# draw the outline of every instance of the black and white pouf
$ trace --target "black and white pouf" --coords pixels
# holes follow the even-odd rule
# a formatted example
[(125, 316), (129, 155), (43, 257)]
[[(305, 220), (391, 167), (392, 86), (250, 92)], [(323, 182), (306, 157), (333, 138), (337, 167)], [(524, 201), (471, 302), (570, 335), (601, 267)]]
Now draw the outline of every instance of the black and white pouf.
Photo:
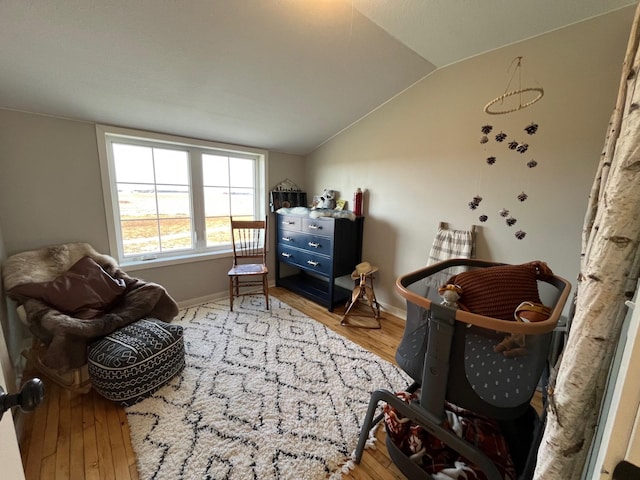
[(126, 406), (131, 406), (152, 394), (183, 369), (185, 364), (183, 329), (180, 325), (169, 324), (156, 319), (147, 318), (132, 323), (91, 344), (88, 350), (88, 370), (92, 385), (96, 391), (106, 398)]

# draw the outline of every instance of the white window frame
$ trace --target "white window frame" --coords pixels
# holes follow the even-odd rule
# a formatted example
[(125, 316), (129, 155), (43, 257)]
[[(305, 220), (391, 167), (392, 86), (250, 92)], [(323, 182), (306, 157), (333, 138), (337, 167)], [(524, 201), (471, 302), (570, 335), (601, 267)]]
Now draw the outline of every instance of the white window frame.
[[(119, 263), (131, 270), (199, 261), (207, 259), (232, 256), (231, 244), (207, 248), (204, 227), (204, 195), (202, 173), (201, 154), (206, 153), (230, 155), (237, 157), (255, 159), (255, 177), (254, 182), (256, 219), (265, 218), (268, 204), (267, 193), (267, 172), (268, 154), (266, 150), (220, 143), (177, 136), (103, 125), (96, 125), (96, 131), (109, 243), (110, 253)], [(189, 168), (194, 241), (195, 248), (176, 252), (157, 254), (150, 258), (143, 256), (125, 258), (119, 222), (119, 212), (114, 161), (109, 143), (119, 141), (149, 146), (182, 148), (190, 151)]]

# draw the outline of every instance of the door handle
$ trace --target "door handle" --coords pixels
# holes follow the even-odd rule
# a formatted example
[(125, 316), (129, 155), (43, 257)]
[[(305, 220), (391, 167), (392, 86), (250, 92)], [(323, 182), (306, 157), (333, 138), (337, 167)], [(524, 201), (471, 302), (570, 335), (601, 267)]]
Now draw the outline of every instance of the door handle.
[(45, 393), (44, 384), (39, 378), (33, 378), (24, 384), (19, 393), (15, 394), (11, 394), (5, 393), (3, 388), (0, 386), (0, 419), (1, 419), (5, 411), (17, 406), (21, 408), (24, 411), (33, 411), (43, 402)]

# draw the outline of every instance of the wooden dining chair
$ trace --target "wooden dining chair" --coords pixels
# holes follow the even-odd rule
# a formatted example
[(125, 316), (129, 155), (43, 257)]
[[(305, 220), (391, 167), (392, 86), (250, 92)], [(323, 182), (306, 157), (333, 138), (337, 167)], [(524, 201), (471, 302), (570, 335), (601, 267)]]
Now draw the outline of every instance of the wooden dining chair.
[[(268, 269), (266, 264), (267, 226), (267, 218), (263, 220), (235, 220), (230, 217), (233, 251), (233, 265), (228, 274), (229, 278), (230, 310), (233, 311), (234, 297), (256, 293), (254, 287), (261, 286), (266, 302), (266, 309), (269, 310), (268, 283)], [(247, 287), (253, 287), (248, 291), (240, 292)]]

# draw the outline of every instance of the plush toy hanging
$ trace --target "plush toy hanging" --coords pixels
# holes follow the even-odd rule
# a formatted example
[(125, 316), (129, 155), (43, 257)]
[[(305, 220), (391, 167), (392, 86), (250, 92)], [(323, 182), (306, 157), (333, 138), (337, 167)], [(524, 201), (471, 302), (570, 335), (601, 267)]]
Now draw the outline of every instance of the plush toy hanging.
[(463, 291), (459, 285), (451, 284), (447, 284), (438, 288), (438, 294), (443, 298), (441, 304), (448, 307), (456, 309), (460, 309), (467, 310), (463, 305), (459, 303), (459, 300), (462, 295)]
[[(551, 309), (543, 304), (527, 301), (519, 304), (514, 313), (514, 317), (517, 322), (527, 323), (544, 321), (551, 315)], [(494, 346), (494, 352), (499, 353), (503, 353), (505, 357), (509, 358), (525, 356), (529, 353), (526, 347), (526, 336), (523, 334), (512, 333), (505, 336), (501, 342)]]

